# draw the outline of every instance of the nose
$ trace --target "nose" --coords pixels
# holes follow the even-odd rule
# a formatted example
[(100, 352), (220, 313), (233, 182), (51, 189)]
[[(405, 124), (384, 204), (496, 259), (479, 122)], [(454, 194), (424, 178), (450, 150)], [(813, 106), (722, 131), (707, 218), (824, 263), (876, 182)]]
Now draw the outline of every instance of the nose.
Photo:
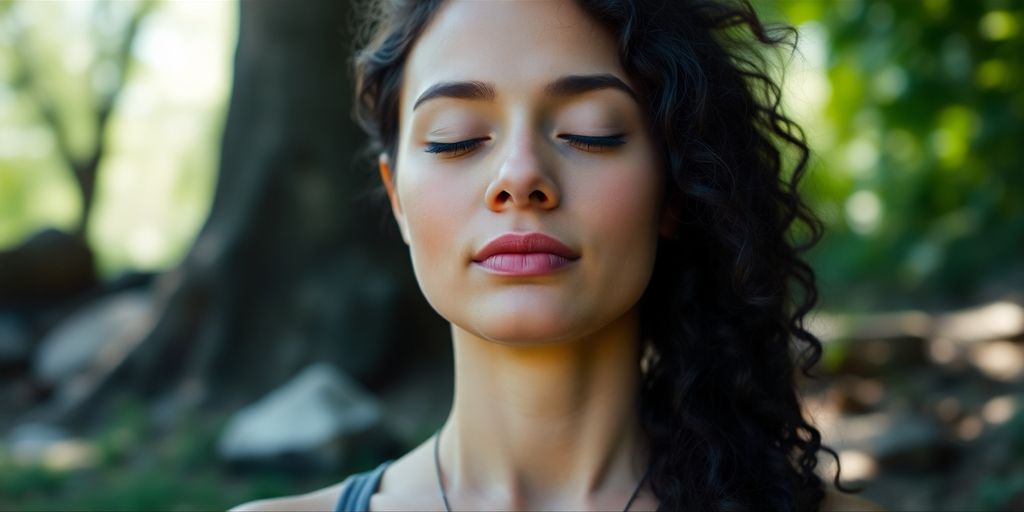
[(558, 207), (560, 200), (560, 192), (554, 179), (538, 153), (534, 141), (523, 141), (514, 144), (498, 171), (497, 175), (487, 188), (485, 199), (488, 208), (494, 211), (502, 211), (512, 208), (529, 208), (552, 209)]

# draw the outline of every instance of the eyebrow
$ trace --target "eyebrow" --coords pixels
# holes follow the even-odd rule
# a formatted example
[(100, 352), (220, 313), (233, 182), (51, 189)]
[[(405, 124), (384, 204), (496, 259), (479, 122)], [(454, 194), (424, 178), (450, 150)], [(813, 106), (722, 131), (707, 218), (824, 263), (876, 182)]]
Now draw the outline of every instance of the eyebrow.
[[(639, 100), (634, 90), (619, 78), (611, 74), (594, 74), (592, 75), (570, 75), (559, 78), (545, 86), (544, 90), (547, 95), (560, 97), (573, 96), (597, 90), (608, 89), (617, 89), (629, 95), (633, 100)], [(449, 98), (492, 101), (497, 97), (495, 87), (490, 83), (478, 81), (453, 81), (434, 84), (418, 97), (413, 106), (413, 110), (426, 101), (437, 98)]]

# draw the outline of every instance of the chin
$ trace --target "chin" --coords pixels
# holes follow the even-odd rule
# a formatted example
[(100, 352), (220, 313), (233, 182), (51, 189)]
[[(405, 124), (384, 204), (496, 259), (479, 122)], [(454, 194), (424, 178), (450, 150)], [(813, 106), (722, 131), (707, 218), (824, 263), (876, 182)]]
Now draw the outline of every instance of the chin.
[(520, 326), (509, 329), (490, 329), (474, 332), (479, 337), (498, 344), (510, 346), (532, 346), (553, 345), (567, 342), (575, 337), (562, 332), (560, 333), (548, 330), (536, 329), (525, 329)]
[(543, 303), (538, 301), (531, 304), (512, 305), (506, 304), (499, 308), (483, 307), (474, 312), (473, 317), (463, 324), (463, 328), (484, 339), (507, 345), (532, 345), (551, 344), (569, 341), (579, 337), (582, 332), (571, 314), (558, 308), (544, 307)]

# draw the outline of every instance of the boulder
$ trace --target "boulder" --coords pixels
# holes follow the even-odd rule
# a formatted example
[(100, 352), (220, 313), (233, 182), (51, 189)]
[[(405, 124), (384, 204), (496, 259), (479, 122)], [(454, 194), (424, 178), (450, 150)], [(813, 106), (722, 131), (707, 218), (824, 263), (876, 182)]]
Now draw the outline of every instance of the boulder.
[(152, 326), (155, 319), (150, 293), (143, 291), (127, 291), (100, 298), (81, 307), (61, 322), (44, 337), (38, 348), (33, 363), (33, 373), (38, 380), (50, 386), (65, 388), (79, 376), (97, 366), (106, 365), (111, 366), (133, 348), (145, 335)]
[(0, 367), (19, 365), (29, 361), (31, 350), (31, 340), (29, 335), (15, 316), (6, 314), (0, 315)]
[(14, 462), (21, 465), (41, 466), (58, 471), (64, 471), (95, 467), (99, 460), (99, 451), (93, 443), (72, 437), (68, 432), (59, 427), (45, 423), (28, 422), (20, 424), (11, 430), (7, 437), (8, 448)]
[(46, 454), (54, 445), (70, 439), (70, 435), (60, 427), (44, 423), (27, 422), (17, 425), (8, 433), (7, 438), (8, 449), (14, 460), (24, 464), (40, 464), (45, 458)]
[(356, 382), (328, 363), (314, 363), (288, 382), (251, 405), (237, 412), (228, 422), (218, 442), (219, 455), (229, 462), (262, 465), (275, 465), (282, 462), (290, 466), (313, 466), (323, 469), (338, 468), (345, 454), (346, 439), (372, 429), (381, 423), (382, 411), (377, 399)]
[(97, 287), (99, 280), (95, 268), (93, 254), (86, 241), (80, 236), (50, 228), (40, 231), (30, 236), (18, 246), (11, 249), (0, 250), (0, 305), (7, 304), (60, 302)]

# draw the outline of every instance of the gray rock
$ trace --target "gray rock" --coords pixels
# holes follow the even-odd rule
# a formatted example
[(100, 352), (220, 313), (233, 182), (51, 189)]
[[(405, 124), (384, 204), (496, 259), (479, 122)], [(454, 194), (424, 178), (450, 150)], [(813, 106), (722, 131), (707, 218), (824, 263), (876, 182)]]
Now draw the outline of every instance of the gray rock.
[(102, 298), (86, 305), (73, 313), (44, 337), (37, 351), (33, 366), (33, 372), (36, 378), (45, 383), (57, 386), (71, 382), (75, 377), (97, 365), (110, 364), (118, 360), (133, 348), (150, 329), (155, 319), (149, 292), (130, 291)]
[(287, 458), (294, 462), (298, 460), (324, 467), (336, 467), (343, 455), (340, 448), (345, 437), (365, 432), (381, 422), (381, 408), (377, 400), (357, 383), (328, 363), (315, 363), (304, 370), (289, 382), (253, 404), (242, 409), (229, 420), (218, 442), (218, 450), (222, 458), (232, 462), (256, 462)]
[(23, 423), (13, 428), (7, 436), (7, 441), (9, 449), (14, 458), (20, 461), (27, 461), (36, 462), (41, 461), (49, 448), (55, 444), (66, 440), (70, 438), (69, 434), (61, 428), (52, 425), (41, 423)]
[(1024, 334), (1024, 307), (1020, 304), (1009, 301), (999, 301), (968, 309), (952, 312), (939, 316), (934, 323), (934, 333), (947, 338), (964, 342), (989, 340), (1006, 339)]
[(826, 441), (832, 446), (840, 450), (851, 449), (862, 451), (872, 456), (882, 468), (906, 471), (924, 471), (941, 469), (951, 463), (955, 453), (953, 446), (943, 435), (940, 426), (932, 418), (906, 413), (893, 414), (884, 412), (880, 412), (844, 418), (836, 427), (836, 437)]
[(31, 341), (29, 335), (22, 326), (20, 322), (12, 315), (0, 315), (0, 365), (6, 365), (17, 364), (26, 362), (30, 358), (31, 350)]
[(59, 427), (50, 424), (28, 422), (19, 425), (12, 429), (7, 438), (8, 450), (11, 456), (20, 465), (40, 465), (55, 471), (64, 472), (96, 467), (100, 459), (100, 451), (94, 442), (85, 439), (72, 437), (69, 433)]

